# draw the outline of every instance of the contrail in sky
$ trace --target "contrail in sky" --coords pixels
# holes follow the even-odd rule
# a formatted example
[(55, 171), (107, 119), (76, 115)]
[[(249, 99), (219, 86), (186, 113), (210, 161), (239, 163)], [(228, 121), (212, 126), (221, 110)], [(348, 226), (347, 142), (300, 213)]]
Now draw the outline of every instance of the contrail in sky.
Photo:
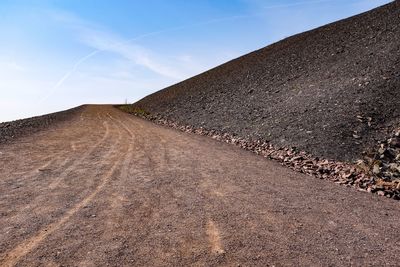
[(114, 44), (107, 47), (103, 49), (97, 49), (86, 55), (78, 60), (69, 71), (64, 74), (45, 96), (38, 101), (39, 104), (45, 102), (73, 73), (77, 70), (80, 65), (92, 57), (102, 52), (108, 51), (113, 48), (122, 46), (146, 37), (157, 35), (169, 32), (181, 30), (198, 26), (202, 26), (204, 25), (211, 24), (224, 21), (250, 17), (250, 15), (237, 15), (239, 16), (234, 16), (216, 19), (211, 20), (204, 22), (183, 26), (179, 26), (162, 30), (146, 33), (119, 43)]
[[(203, 22), (193, 24), (174, 27), (152, 32), (146, 33), (116, 44), (107, 47), (103, 49), (97, 49), (77, 60), (71, 69), (64, 74), (45, 96), (41, 98), (38, 102), (40, 104), (46, 101), (73, 73), (77, 71), (78, 67), (83, 63), (92, 57), (102, 52), (110, 50), (110, 49), (128, 44), (132, 42), (146, 37), (153, 36), (169, 32), (177, 31), (190, 28), (226, 21), (239, 19), (243, 19), (251, 17), (258, 16), (264, 14), (260, 12), (246, 15), (239, 15), (220, 18), (210, 20)], [(309, 1), (304, 1), (296, 3), (278, 5), (264, 6), (263, 9), (270, 9), (287, 7), (303, 5), (316, 3), (331, 2), (336, 0), (313, 0)]]

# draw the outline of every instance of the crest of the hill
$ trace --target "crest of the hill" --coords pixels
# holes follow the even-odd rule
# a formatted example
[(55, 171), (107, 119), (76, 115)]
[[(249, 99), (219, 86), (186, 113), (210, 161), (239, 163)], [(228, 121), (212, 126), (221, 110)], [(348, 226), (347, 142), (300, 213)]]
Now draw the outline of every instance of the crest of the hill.
[(153, 114), (157, 114), (180, 123), (210, 129), (215, 129), (251, 139), (267, 140), (278, 146), (293, 146), (318, 156), (340, 160), (352, 160), (358, 158), (362, 152), (388, 136), (392, 130), (400, 125), (400, 2), (396, 1), (368, 12), (307, 32), (286, 39), (244, 56), (151, 95), (138, 102), (135, 106)]

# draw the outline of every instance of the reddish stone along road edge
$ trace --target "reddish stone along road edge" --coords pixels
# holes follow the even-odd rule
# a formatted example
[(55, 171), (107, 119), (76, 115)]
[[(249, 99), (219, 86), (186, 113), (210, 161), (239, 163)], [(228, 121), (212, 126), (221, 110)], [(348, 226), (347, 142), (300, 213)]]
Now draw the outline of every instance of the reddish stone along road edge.
[[(254, 140), (248, 140), (242, 137), (234, 136), (228, 133), (223, 133), (215, 130), (211, 130), (200, 127), (199, 129), (189, 125), (183, 125), (177, 122), (164, 118), (159, 115), (153, 115), (141, 110), (132, 112), (124, 110), (124, 111), (157, 124), (176, 129), (181, 131), (210, 137), (216, 140), (234, 145), (262, 156), (279, 162), (283, 165), (293, 170), (321, 179), (330, 180), (338, 184), (349, 187), (353, 187), (360, 191), (375, 193), (396, 200), (400, 200), (400, 179), (396, 179), (388, 181), (372, 171), (375, 163), (377, 162), (373, 159), (379, 155), (371, 155), (359, 160), (355, 163), (343, 162), (315, 157), (309, 153), (292, 148), (284, 147), (278, 148), (266, 141)], [(398, 136), (400, 131), (396, 131), (394, 135)]]

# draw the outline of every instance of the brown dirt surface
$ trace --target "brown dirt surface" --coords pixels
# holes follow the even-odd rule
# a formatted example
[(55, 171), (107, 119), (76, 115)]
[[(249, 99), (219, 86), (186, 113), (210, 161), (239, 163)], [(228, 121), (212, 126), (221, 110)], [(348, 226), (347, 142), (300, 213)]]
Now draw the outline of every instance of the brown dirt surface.
[(298, 173), (242, 149), (201, 136), (175, 131), (130, 115), (110, 106), (85, 106), (74, 116), (65, 122), (5, 144), (0, 144), (0, 266), (267, 266), (396, 266), (400, 261), (400, 207), (398, 202), (336, 185)]
[(221, 131), (243, 138), (270, 142), (275, 146), (296, 147), (315, 156), (333, 160), (348, 161), (360, 158), (363, 151), (372, 147), (380, 140), (386, 140), (393, 130), (400, 125), (400, 0), (373, 10), (317, 29), (294, 36), (229, 62), (211, 70), (146, 97), (134, 105), (139, 109), (176, 122), (182, 125), (190, 125), (196, 128)]

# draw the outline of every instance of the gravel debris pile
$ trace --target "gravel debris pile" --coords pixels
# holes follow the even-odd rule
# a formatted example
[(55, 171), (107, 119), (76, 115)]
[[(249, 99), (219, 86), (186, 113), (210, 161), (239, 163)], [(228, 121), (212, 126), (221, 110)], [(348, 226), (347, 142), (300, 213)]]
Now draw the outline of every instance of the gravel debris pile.
[(375, 177), (376, 182), (369, 190), (376, 192), (381, 195), (389, 194), (394, 187), (398, 192), (400, 189), (400, 129), (395, 130), (392, 135), (392, 136), (386, 140), (379, 142), (378, 146), (364, 153), (364, 158), (357, 161), (357, 165), (371, 176)]
[(339, 161), (350, 162), (361, 158), (362, 152), (368, 149), (379, 141), (387, 138), (387, 134), (400, 126), (400, 1), (396, 1), (362, 14), (293, 36), (233, 60), (206, 72), (176, 84), (143, 98), (133, 105), (154, 114), (159, 114), (164, 118), (197, 128), (217, 129), (235, 136), (244, 136), (256, 140), (267, 140), (276, 147), (295, 147), (319, 157)]
[(162, 124), (185, 131), (210, 136), (215, 139), (236, 145), (277, 161), (297, 171), (384, 196), (396, 199), (400, 199), (398, 131), (400, 120), (400, 1), (394, 1), (376, 9), (290, 37), (238, 58), (191, 78), (154, 93), (133, 104), (130, 109), (136, 110), (138, 115)]
[(33, 133), (38, 132), (54, 124), (68, 119), (79, 111), (81, 107), (77, 107), (71, 109), (59, 112), (49, 114), (41, 116), (7, 122), (0, 123), (0, 144), (12, 141), (24, 135)]

